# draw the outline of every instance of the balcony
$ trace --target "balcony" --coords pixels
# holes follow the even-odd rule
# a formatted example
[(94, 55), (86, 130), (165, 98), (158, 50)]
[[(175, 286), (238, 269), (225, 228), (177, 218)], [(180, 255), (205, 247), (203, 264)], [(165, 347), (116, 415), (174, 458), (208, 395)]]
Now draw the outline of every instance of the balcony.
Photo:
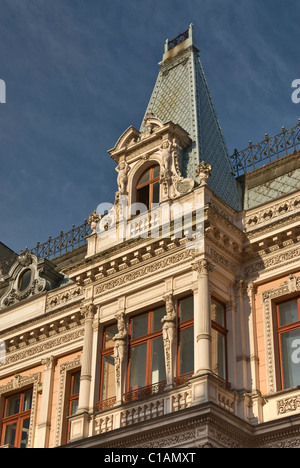
[(163, 382), (129, 392), (123, 395), (123, 403), (103, 402), (98, 408), (99, 412), (95, 414), (94, 420), (93, 435), (99, 435), (117, 429), (127, 427), (132, 425), (187, 409), (193, 406), (210, 401), (223, 408), (233, 414), (237, 413), (237, 398), (236, 394), (225, 387), (222, 381), (215, 376), (210, 374), (206, 374), (201, 376), (195, 376), (190, 374), (181, 379), (176, 379), (175, 385), (170, 388)]

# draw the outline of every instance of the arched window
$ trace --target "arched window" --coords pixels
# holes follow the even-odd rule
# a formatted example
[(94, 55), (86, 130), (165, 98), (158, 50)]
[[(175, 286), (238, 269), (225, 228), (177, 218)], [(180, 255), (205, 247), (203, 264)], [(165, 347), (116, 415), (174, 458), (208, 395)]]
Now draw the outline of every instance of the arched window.
[(160, 187), (159, 180), (159, 175), (160, 169), (158, 164), (156, 164), (146, 170), (142, 175), (138, 181), (136, 188), (137, 192), (137, 202), (142, 203), (148, 208), (146, 209), (151, 209), (151, 205), (155, 203), (159, 203), (159, 191)]
[(19, 292), (20, 291), (24, 291), (29, 285), (31, 281), (32, 270), (30, 269), (25, 269), (27, 270), (23, 271), (19, 278), (18, 285)]

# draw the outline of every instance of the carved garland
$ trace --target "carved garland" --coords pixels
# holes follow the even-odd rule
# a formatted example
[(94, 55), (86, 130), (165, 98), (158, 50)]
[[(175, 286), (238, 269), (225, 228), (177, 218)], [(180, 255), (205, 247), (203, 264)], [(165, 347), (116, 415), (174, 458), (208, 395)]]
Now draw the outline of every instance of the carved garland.
[(273, 333), (274, 327), (272, 316), (272, 300), (279, 297), (290, 294), (295, 292), (300, 291), (300, 275), (298, 278), (290, 274), (289, 280), (285, 282), (276, 289), (271, 289), (262, 293), (262, 299), (265, 322), (266, 350), (266, 361), (268, 380), (268, 390), (270, 394), (276, 392), (276, 380), (275, 357), (275, 353)]

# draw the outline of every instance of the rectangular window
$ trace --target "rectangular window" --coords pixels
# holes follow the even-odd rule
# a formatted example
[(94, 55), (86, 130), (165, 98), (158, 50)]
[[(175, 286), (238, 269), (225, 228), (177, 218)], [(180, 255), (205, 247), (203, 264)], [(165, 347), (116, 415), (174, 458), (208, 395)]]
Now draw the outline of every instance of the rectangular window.
[[(68, 411), (67, 416), (71, 416), (75, 414), (77, 412), (79, 400), (80, 378), (81, 373), (82, 372), (78, 371), (72, 374), (71, 373), (71, 378), (69, 392)], [(67, 441), (69, 440), (70, 436), (70, 422), (68, 419), (67, 437)]]
[(2, 420), (2, 424), (1, 445), (10, 445), (19, 448), (26, 448), (28, 444), (32, 398), (32, 388), (23, 392), (7, 397), (5, 402), (4, 417)]
[(179, 340), (178, 345), (178, 366), (177, 373), (178, 377), (185, 376), (194, 373), (194, 304), (193, 296), (190, 296), (179, 301), (178, 309), (179, 319), (179, 331), (178, 336)]
[(226, 318), (226, 312), (224, 304), (212, 298), (211, 301), (212, 339), (212, 372), (222, 379), (227, 381), (227, 341)]
[(127, 393), (125, 397), (126, 402), (127, 400), (139, 398), (146, 387), (152, 386), (166, 380), (164, 349), (162, 334), (162, 319), (166, 314), (165, 308), (159, 308), (131, 318), (129, 324), (129, 333), (130, 337), (129, 348), (128, 378), (127, 387)]
[(106, 409), (110, 407), (115, 403), (116, 399), (115, 376), (114, 344), (115, 343), (113, 339), (118, 332), (117, 323), (109, 326), (104, 329), (103, 338), (101, 366), (100, 396), (100, 400), (98, 404), (98, 409), (101, 410)]
[(300, 385), (300, 297), (280, 303), (276, 305), (277, 312), (278, 334), (278, 341), (280, 361), (280, 367), (281, 383), (282, 389), (296, 387)]

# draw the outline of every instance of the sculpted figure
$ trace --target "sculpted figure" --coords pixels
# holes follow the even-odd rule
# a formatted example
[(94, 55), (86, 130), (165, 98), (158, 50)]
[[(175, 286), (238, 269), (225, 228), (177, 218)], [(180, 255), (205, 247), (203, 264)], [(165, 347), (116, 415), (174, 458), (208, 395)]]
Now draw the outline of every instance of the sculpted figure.
[(125, 322), (125, 318), (124, 313), (121, 313), (116, 316), (117, 318), (117, 324), (118, 332), (113, 338), (114, 343), (115, 341), (114, 351), (114, 355), (115, 359), (117, 365), (120, 365), (125, 355), (126, 350), (127, 332)]
[(176, 314), (173, 301), (173, 298), (172, 293), (164, 298), (166, 306), (166, 310), (167, 314), (163, 317), (162, 321), (163, 325), (162, 329), (163, 331), (163, 338), (166, 342), (167, 339), (170, 343), (174, 340), (175, 336), (176, 328)]
[(98, 214), (96, 210), (94, 210), (90, 215), (88, 220), (88, 224), (89, 224), (93, 233), (96, 232), (97, 226), (99, 221), (101, 220), (102, 216)]
[(115, 170), (118, 172), (117, 182), (118, 184), (119, 189), (119, 193), (124, 194), (126, 193), (127, 184), (128, 180), (128, 173), (130, 169), (129, 166), (126, 161), (121, 161)]
[(172, 160), (172, 145), (170, 141), (168, 140), (167, 140), (163, 142), (161, 146), (161, 154), (162, 168), (164, 172), (169, 170)]

